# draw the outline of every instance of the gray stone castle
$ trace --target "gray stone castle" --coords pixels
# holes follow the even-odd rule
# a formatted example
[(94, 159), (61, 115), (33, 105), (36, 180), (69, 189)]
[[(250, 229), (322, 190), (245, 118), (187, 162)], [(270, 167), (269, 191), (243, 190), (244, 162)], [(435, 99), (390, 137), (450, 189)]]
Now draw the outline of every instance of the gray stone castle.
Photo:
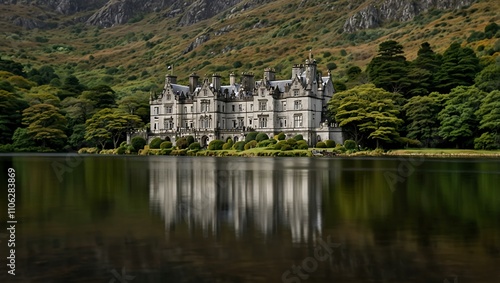
[(213, 74), (211, 78), (204, 78), (201, 82), (196, 74), (190, 74), (188, 86), (177, 84), (177, 77), (167, 73), (164, 87), (161, 94), (151, 96), (150, 102), (151, 114), (149, 138), (159, 137), (174, 142), (178, 137), (191, 135), (204, 146), (214, 139), (226, 140), (231, 137), (234, 142), (244, 139), (246, 134), (252, 131), (265, 132), (270, 138), (281, 132), (286, 134), (287, 138), (301, 134), (310, 145), (314, 145), (319, 141), (331, 139), (338, 143), (343, 143), (343, 137), (341, 129), (328, 124), (326, 117), (327, 104), (335, 91), (333, 86), (330, 72), (324, 77), (318, 72), (316, 63), (311, 54), (304, 64), (293, 65), (291, 79), (285, 80), (276, 80), (274, 69), (266, 68), (262, 80), (256, 81), (253, 73), (243, 73), (239, 84), (234, 73), (230, 74), (229, 85), (221, 85), (221, 77), (217, 74)]

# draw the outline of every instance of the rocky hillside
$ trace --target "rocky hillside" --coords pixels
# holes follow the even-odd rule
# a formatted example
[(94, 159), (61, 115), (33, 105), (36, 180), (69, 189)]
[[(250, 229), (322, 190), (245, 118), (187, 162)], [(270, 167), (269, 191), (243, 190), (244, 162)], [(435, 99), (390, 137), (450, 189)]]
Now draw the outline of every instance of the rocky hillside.
[(403, 44), (408, 60), (414, 58), (421, 43), (428, 41), (436, 52), (443, 52), (453, 41), (458, 41), (484, 53), (495, 45), (499, 38), (470, 40), (471, 33), (483, 31), (485, 26), (492, 22), (500, 23), (500, 9), (495, 0), (314, 0), (149, 0), (0, 0), (0, 54), (33, 66), (52, 65), (62, 74), (75, 74), (85, 83), (105, 83), (126, 91), (147, 90), (160, 83), (168, 65), (173, 65), (181, 83), (192, 71), (202, 75), (218, 72), (225, 79), (230, 72), (252, 71), (259, 75), (265, 67), (275, 67), (278, 77), (287, 77), (293, 64), (300, 63), (312, 49), (321, 71), (334, 70), (333, 75), (340, 79), (351, 65), (364, 67), (376, 53), (378, 44), (391, 38)]

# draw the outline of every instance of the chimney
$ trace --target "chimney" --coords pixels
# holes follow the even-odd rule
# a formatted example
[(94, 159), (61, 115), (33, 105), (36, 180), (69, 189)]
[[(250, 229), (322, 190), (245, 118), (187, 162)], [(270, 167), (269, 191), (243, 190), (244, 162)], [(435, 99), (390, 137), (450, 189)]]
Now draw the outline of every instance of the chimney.
[(172, 84), (176, 84), (177, 82), (177, 76), (171, 75), (172, 74), (167, 74), (166, 77), (166, 84), (168, 83)]
[(253, 93), (254, 87), (255, 89), (254, 74), (250, 72), (246, 73), (243, 73), (243, 77), (242, 81), (244, 89), (249, 93)]
[(266, 68), (264, 71), (264, 77), (268, 79), (266, 80), (273, 81), (275, 80), (275, 70), (271, 68)]
[(212, 77), (212, 86), (214, 90), (219, 90), (221, 85), (220, 86), (220, 82), (221, 78), (220, 75), (216, 74), (213, 74)]
[(233, 86), (236, 84), (236, 76), (233, 72), (231, 73), (230, 74), (230, 85)]
[(192, 73), (189, 77), (189, 85), (190, 93), (193, 93), (197, 86), (198, 86), (198, 82), (199, 76), (196, 75), (196, 73)]
[(291, 77), (292, 81), (296, 76), (301, 76), (303, 66), (299, 64), (294, 64), (292, 68), (292, 79)]

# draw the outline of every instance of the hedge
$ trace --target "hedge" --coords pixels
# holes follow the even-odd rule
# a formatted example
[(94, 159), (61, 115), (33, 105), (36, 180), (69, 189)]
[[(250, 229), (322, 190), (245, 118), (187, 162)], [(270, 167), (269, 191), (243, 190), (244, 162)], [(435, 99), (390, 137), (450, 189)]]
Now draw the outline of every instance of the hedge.
[(210, 150), (222, 150), (224, 142), (221, 140), (214, 140), (209, 143), (208, 148)]
[[(156, 137), (158, 138), (154, 138), (150, 143), (150, 148), (153, 149), (160, 149), (160, 146), (163, 141), (161, 140), (163, 139)], [(137, 147), (136, 149), (138, 150)]]

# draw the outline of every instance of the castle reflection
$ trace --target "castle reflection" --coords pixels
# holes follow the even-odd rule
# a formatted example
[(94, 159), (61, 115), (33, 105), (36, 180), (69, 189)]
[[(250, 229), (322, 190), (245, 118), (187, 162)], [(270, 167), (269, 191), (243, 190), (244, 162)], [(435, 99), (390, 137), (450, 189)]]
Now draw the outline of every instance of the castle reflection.
[(294, 243), (306, 242), (321, 235), (322, 224), (321, 211), (322, 196), (321, 191), (322, 178), (326, 177), (327, 170), (307, 170), (307, 166), (293, 167), (295, 162), (310, 162), (310, 158), (306, 160), (269, 158), (260, 158), (261, 162), (246, 162), (246, 159), (232, 158), (224, 162), (213, 160), (201, 163), (196, 158), (154, 159), (150, 160), (150, 204), (153, 210), (159, 212), (164, 219), (167, 231), (181, 223), (186, 223), (190, 229), (201, 228), (204, 233), (217, 234), (221, 225), (230, 226), (237, 237), (252, 226), (265, 235), (271, 234), (278, 229), (289, 229)]

